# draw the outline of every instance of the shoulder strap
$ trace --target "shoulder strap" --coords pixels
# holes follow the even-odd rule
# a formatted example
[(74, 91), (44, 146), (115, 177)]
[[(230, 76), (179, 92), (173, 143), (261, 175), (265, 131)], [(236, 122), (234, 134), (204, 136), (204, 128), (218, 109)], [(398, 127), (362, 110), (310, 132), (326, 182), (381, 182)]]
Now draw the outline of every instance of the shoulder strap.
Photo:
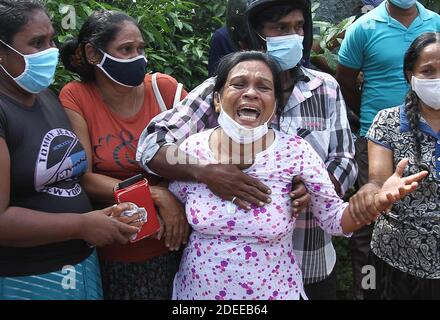
[(152, 85), (155, 96), (160, 108), (162, 112), (167, 110), (167, 108), (160, 93), (160, 91), (157, 82), (157, 73), (154, 73), (152, 76)]
[(173, 103), (173, 108), (181, 99), (181, 94), (183, 89), (183, 85), (182, 83), (178, 83), (176, 90), (176, 92)]

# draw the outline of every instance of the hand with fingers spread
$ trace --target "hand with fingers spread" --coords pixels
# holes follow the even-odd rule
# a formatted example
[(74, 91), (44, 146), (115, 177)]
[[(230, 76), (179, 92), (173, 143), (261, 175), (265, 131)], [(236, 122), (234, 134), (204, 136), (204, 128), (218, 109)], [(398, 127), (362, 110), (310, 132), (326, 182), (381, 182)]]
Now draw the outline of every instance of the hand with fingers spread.
[(107, 246), (115, 243), (124, 244), (128, 242), (130, 236), (138, 232), (139, 228), (126, 224), (131, 222), (131, 219), (136, 219), (136, 217), (132, 217), (129, 219), (123, 219), (128, 222), (126, 223), (119, 221), (122, 212), (131, 208), (130, 203), (123, 203), (100, 210), (90, 212), (82, 215), (81, 238), (91, 245), (96, 246)]
[(236, 165), (220, 164), (210, 164), (205, 166), (203, 172), (200, 177), (200, 181), (206, 184), (213, 193), (220, 197), (229, 201), (233, 200), (234, 204), (243, 209), (248, 210), (250, 209), (250, 204), (255, 204), (260, 207), (271, 202), (270, 189), (258, 180), (249, 176), (241, 171)]
[(292, 202), (292, 215), (296, 218), (307, 208), (310, 202), (310, 195), (307, 190), (300, 176), (295, 176), (295, 177), (292, 182), (292, 190), (289, 195), (290, 195)]
[(406, 177), (402, 177), (405, 169), (408, 164), (408, 159), (402, 159), (398, 164), (394, 173), (394, 174), (385, 181), (381, 188), (373, 184), (369, 184), (363, 189), (361, 193), (350, 200), (350, 214), (357, 224), (368, 224), (375, 221), (380, 215), (384, 211), (388, 209), (396, 202), (415, 190), (418, 186), (418, 182), (422, 180), (429, 174), (426, 170)]
[(383, 211), (391, 207), (392, 204), (406, 196), (408, 194), (412, 192), (418, 187), (418, 183), (422, 180), (428, 175), (428, 171), (422, 171), (412, 175), (406, 177), (402, 177), (405, 169), (408, 164), (408, 159), (404, 158), (399, 162), (393, 175), (385, 181), (380, 191), (375, 198), (375, 205), (377, 210)]
[(165, 236), (165, 245), (172, 251), (177, 251), (183, 245), (187, 244), (190, 228), (186, 218), (184, 207), (168, 189), (156, 186), (153, 197), (155, 205), (157, 206), (162, 221), (161, 228), (156, 237), (159, 239)]

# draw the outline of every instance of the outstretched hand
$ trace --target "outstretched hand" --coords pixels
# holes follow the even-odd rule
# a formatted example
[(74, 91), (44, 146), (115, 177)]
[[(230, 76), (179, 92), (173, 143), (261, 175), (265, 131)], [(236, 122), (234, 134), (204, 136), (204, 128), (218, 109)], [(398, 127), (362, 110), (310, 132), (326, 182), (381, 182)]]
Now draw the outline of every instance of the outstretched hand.
[(386, 210), (392, 206), (396, 202), (415, 190), (418, 186), (418, 182), (424, 179), (428, 175), (428, 171), (422, 171), (412, 175), (406, 177), (402, 177), (404, 171), (408, 164), (408, 159), (404, 158), (399, 162), (393, 175), (386, 180), (379, 192), (375, 195), (374, 200), (374, 204), (376, 208), (379, 212)]
[(418, 186), (418, 182), (425, 178), (429, 173), (426, 171), (422, 171), (416, 174), (406, 177), (402, 177), (405, 169), (408, 164), (408, 159), (404, 159), (399, 162), (393, 175), (390, 176), (384, 183), (381, 188), (374, 183), (368, 183), (362, 187), (359, 191), (350, 198), (350, 206), (349, 208), (351, 217), (357, 225), (366, 225), (377, 220), (381, 213), (382, 212), (388, 209), (396, 202), (415, 190)]

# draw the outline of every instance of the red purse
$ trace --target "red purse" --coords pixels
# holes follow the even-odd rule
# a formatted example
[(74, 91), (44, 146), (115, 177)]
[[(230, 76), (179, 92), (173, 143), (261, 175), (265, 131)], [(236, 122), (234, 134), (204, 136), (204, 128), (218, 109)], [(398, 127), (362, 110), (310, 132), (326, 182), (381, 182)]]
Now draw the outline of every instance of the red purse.
[(133, 204), (133, 209), (124, 211), (121, 215), (132, 216), (138, 212), (141, 213), (141, 219), (143, 223), (139, 232), (131, 238), (130, 242), (136, 242), (153, 234), (160, 230), (160, 225), (157, 213), (151, 195), (148, 180), (144, 178), (142, 174), (139, 174), (121, 182), (115, 187), (114, 196), (116, 203), (129, 202)]

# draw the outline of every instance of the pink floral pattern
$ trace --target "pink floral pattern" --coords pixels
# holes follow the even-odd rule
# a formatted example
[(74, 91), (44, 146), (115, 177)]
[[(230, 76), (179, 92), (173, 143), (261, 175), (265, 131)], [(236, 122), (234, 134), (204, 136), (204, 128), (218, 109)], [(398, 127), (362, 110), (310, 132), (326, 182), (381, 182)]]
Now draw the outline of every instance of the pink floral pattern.
[[(214, 195), (205, 184), (186, 182), (172, 182), (169, 189), (186, 205), (187, 218), (193, 229), (189, 242), (184, 252), (179, 271), (175, 276), (173, 294), (174, 299), (190, 300), (195, 299), (240, 300), (299, 299), (300, 295), (304, 296), (301, 273), (292, 248), (292, 236), (295, 220), (291, 213), (291, 202), (289, 194), (293, 177), (297, 175), (301, 176), (312, 196), (311, 206), (319, 225), (329, 233), (337, 235), (342, 234), (340, 223), (342, 213), (346, 205), (337, 195), (329, 178), (325, 167), (319, 157), (307, 142), (299, 137), (276, 132), (276, 139), (268, 149), (258, 154), (253, 165), (244, 171), (251, 176), (256, 177), (272, 189), (271, 203), (262, 207), (252, 206), (250, 211), (241, 210), (233, 204)], [(190, 154), (204, 160), (216, 162), (207, 144), (213, 129), (190, 136), (180, 147)]]

